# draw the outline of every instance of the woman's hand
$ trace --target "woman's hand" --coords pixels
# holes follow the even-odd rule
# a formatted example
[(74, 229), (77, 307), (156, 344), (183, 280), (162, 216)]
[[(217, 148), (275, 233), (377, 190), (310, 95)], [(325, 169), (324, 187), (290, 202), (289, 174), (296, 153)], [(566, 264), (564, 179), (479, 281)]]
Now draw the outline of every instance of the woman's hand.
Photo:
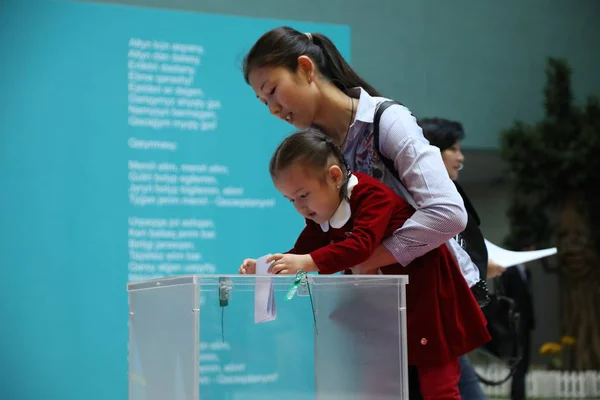
[(501, 275), (506, 269), (506, 268), (490, 260), (488, 260), (487, 279), (491, 279)]
[(370, 268), (370, 269), (362, 265), (359, 265), (352, 268), (351, 268), (353, 276), (354, 275), (378, 275), (379, 273), (379, 268)]

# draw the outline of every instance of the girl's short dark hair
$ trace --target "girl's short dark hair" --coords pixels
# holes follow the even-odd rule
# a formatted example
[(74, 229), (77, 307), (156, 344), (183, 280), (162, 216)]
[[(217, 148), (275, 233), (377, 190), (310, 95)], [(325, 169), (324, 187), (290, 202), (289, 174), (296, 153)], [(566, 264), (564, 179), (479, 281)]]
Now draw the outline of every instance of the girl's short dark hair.
[(330, 165), (332, 157), (336, 164), (340, 167), (344, 175), (344, 180), (342, 184), (341, 197), (346, 197), (347, 193), (346, 189), (350, 174), (349, 168), (341, 150), (327, 135), (314, 128), (309, 129), (297, 132), (285, 138), (275, 151), (269, 163), (269, 171), (273, 179), (283, 170), (295, 164), (299, 164), (314, 171), (323, 171)]

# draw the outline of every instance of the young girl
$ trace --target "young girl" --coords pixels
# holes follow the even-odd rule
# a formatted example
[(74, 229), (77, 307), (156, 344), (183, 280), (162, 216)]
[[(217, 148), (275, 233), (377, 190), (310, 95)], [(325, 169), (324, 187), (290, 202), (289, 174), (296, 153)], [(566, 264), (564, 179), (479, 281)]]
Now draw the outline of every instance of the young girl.
[[(402, 226), (415, 211), (409, 204), (385, 185), (365, 174), (348, 172), (340, 150), (329, 137), (315, 130), (293, 134), (284, 140), (271, 159), (270, 172), (275, 186), (295, 207), (306, 220), (306, 226), (289, 252), (271, 256), (269, 270), (273, 273), (294, 274), (300, 270), (330, 274), (350, 269), (370, 258), (380, 242)], [(426, 399), (460, 399), (457, 384), (460, 373), (458, 357), (486, 343), (489, 339), (484, 318), (459, 269), (445, 245), (441, 245), (403, 267), (397, 263), (380, 268), (382, 274), (407, 274), (410, 282), (406, 289), (408, 364), (417, 366), (422, 396)], [(246, 258), (240, 268), (240, 274), (255, 273), (256, 261)]]
[[(367, 271), (395, 263), (407, 266), (415, 259), (446, 242), (455, 257), (469, 286), (475, 286), (479, 280), (479, 272), (466, 253), (452, 238), (465, 229), (467, 218), (462, 199), (446, 172), (438, 149), (428, 145), (415, 119), (407, 108), (397, 105), (391, 106), (382, 114), (379, 126), (380, 146), (376, 149), (373, 138), (375, 113), (379, 104), (387, 99), (380, 97), (378, 92), (355, 73), (328, 38), (318, 33), (303, 33), (288, 27), (279, 27), (264, 34), (251, 48), (244, 61), (244, 76), (258, 97), (269, 109), (272, 114), (301, 129), (316, 126), (342, 148), (344, 155), (352, 170), (368, 174), (387, 185), (409, 202), (416, 210), (403, 225), (385, 239), (361, 265)], [(395, 174), (385, 169), (380, 153), (394, 162)]]

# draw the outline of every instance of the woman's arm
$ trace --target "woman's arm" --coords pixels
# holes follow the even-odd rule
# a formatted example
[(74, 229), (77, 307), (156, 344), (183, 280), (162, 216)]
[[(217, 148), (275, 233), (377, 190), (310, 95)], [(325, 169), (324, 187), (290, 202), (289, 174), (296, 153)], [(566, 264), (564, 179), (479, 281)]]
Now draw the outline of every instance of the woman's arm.
[(467, 216), (462, 199), (449, 177), (441, 157), (439, 149), (429, 145), (415, 119), (405, 107), (394, 105), (381, 115), (379, 134), (381, 153), (393, 161), (401, 181), (413, 200), (416, 210), (412, 217), (390, 237), (386, 238), (373, 254), (362, 266), (368, 269), (376, 268), (397, 262), (405, 266), (415, 259), (438, 247), (465, 229), (467, 222)]

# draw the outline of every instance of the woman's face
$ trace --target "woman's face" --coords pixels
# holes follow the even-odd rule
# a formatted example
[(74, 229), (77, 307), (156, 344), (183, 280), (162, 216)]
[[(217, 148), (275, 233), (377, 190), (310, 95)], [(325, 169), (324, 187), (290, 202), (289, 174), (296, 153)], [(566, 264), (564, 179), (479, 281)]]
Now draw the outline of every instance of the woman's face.
[(448, 148), (441, 152), (442, 158), (450, 178), (450, 179), (454, 181), (458, 179), (459, 171), (462, 167), (464, 161), (464, 157), (461, 150), (461, 142), (457, 141), (454, 145)]
[(315, 85), (312, 61), (303, 55), (298, 61), (298, 68), (294, 73), (283, 67), (273, 67), (267, 66), (254, 68), (249, 74), (248, 78), (250, 85), (256, 93), (257, 98), (267, 106), (272, 114), (286, 121), (299, 129), (305, 129), (311, 126), (314, 120), (317, 108), (319, 90)]

